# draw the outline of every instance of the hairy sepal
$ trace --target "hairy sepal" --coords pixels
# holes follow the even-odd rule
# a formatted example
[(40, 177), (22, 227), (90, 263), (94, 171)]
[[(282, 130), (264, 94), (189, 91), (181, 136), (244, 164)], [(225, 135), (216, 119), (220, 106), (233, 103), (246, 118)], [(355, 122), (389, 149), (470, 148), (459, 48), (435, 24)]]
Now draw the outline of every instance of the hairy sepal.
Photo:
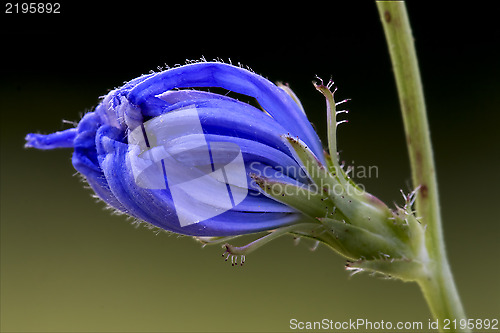
[(381, 274), (389, 278), (397, 278), (406, 282), (418, 280), (422, 274), (423, 270), (423, 267), (421, 263), (415, 260), (404, 258), (397, 259), (391, 258), (378, 258), (380, 259), (368, 260), (360, 260), (353, 262), (348, 262), (346, 265), (346, 270), (350, 270), (354, 273), (365, 271), (365, 272)]

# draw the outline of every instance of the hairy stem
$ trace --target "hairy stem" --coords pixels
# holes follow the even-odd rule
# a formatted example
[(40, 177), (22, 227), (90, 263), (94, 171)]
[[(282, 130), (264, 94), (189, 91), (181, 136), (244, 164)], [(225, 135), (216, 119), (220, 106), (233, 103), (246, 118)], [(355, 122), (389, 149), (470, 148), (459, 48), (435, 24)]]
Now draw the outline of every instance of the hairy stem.
[(419, 282), (425, 297), (435, 318), (440, 319), (441, 329), (444, 319), (464, 319), (465, 315), (453, 279), (446, 255), (441, 223), (441, 217), (434, 161), (427, 118), (426, 108), (415, 48), (405, 4), (403, 1), (378, 1), (377, 5), (387, 41), (394, 72), (404, 124), (411, 168), (413, 185), (419, 189), (415, 202), (417, 214), (426, 226), (426, 246), (428, 262), (426, 262), (426, 279), (422, 278)]

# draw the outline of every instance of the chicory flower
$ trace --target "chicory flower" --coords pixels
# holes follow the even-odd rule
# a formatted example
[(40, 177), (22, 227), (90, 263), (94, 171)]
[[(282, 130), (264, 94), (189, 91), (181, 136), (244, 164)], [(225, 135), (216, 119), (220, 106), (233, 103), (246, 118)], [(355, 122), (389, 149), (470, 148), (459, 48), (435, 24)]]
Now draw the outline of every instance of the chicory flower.
[[(83, 175), (98, 197), (117, 210), (166, 230), (185, 235), (202, 236), (231, 236), (268, 230), (312, 220), (308, 216), (263, 194), (250, 175), (257, 173), (294, 183), (308, 185), (308, 180), (282, 136), (299, 137), (324, 162), (322, 145), (301, 107), (289, 89), (279, 87), (251, 71), (227, 64), (214, 62), (205, 62), (187, 65), (140, 77), (107, 94), (93, 112), (84, 115), (77, 127), (46, 135), (28, 133), (26, 146), (40, 149), (73, 148), (72, 164), (79, 173)], [(262, 109), (218, 93), (214, 93), (194, 88), (216, 87), (254, 98)], [(219, 155), (219, 164), (214, 160)]]
[[(275, 85), (266, 79), (245, 69), (217, 62), (206, 62), (187, 65), (137, 78), (105, 96), (95, 110), (84, 115), (77, 127), (48, 135), (28, 134), (26, 146), (40, 149), (73, 148), (72, 166), (83, 175), (98, 197), (115, 209), (167, 231), (193, 236), (207, 244), (223, 243), (236, 236), (264, 231), (268, 234), (242, 247), (225, 244), (228, 259), (241, 255), (241, 264), (245, 255), (275, 238), (289, 233), (321, 242), (350, 260), (346, 268), (355, 271), (368, 270), (409, 280), (419, 278), (426, 260), (424, 229), (411, 210), (415, 192), (405, 197), (405, 206), (392, 210), (352, 181), (339, 163), (336, 140), (337, 114), (336, 105), (330, 84), (315, 84), (316, 89), (325, 96), (327, 104), (328, 138), (329, 154), (325, 152), (298, 99), (288, 87)], [(227, 91), (254, 98), (259, 107), (226, 96)], [(226, 89), (219, 94), (199, 88)]]

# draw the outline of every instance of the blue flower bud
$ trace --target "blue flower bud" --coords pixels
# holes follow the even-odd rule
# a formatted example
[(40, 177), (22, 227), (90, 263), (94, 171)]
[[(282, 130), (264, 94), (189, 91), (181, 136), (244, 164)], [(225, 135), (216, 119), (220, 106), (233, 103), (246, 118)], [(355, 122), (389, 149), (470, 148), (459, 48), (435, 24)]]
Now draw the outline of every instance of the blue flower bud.
[[(137, 219), (176, 233), (201, 237), (238, 235), (274, 229), (305, 222), (318, 223), (302, 212), (264, 194), (251, 176), (256, 173), (298, 185), (309, 185), (310, 182), (283, 137), (297, 137), (325, 164), (322, 145), (293, 93), (275, 85), (266, 79), (247, 70), (223, 63), (206, 62), (191, 64), (136, 78), (105, 96), (95, 110), (84, 115), (76, 128), (45, 135), (28, 133), (26, 146), (40, 149), (73, 148), (72, 165), (85, 179), (99, 197), (110, 206)], [(221, 94), (194, 89), (216, 87), (254, 98), (262, 109)]]

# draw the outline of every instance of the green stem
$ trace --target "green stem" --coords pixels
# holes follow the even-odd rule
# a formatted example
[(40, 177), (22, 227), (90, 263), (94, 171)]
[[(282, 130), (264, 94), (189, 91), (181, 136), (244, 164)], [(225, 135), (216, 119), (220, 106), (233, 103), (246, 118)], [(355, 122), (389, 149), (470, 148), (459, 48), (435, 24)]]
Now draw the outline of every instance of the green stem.
[(426, 247), (428, 259), (426, 263), (426, 278), (419, 281), (423, 293), (435, 318), (439, 319), (441, 328), (445, 319), (466, 319), (447, 259), (443, 237), (436, 176), (432, 149), (423, 92), (415, 48), (405, 4), (403, 1), (378, 1), (377, 5), (388, 45), (396, 81), (404, 124), (411, 168), (413, 185), (420, 187), (415, 202), (417, 214), (421, 217), (421, 222), (426, 224)]

